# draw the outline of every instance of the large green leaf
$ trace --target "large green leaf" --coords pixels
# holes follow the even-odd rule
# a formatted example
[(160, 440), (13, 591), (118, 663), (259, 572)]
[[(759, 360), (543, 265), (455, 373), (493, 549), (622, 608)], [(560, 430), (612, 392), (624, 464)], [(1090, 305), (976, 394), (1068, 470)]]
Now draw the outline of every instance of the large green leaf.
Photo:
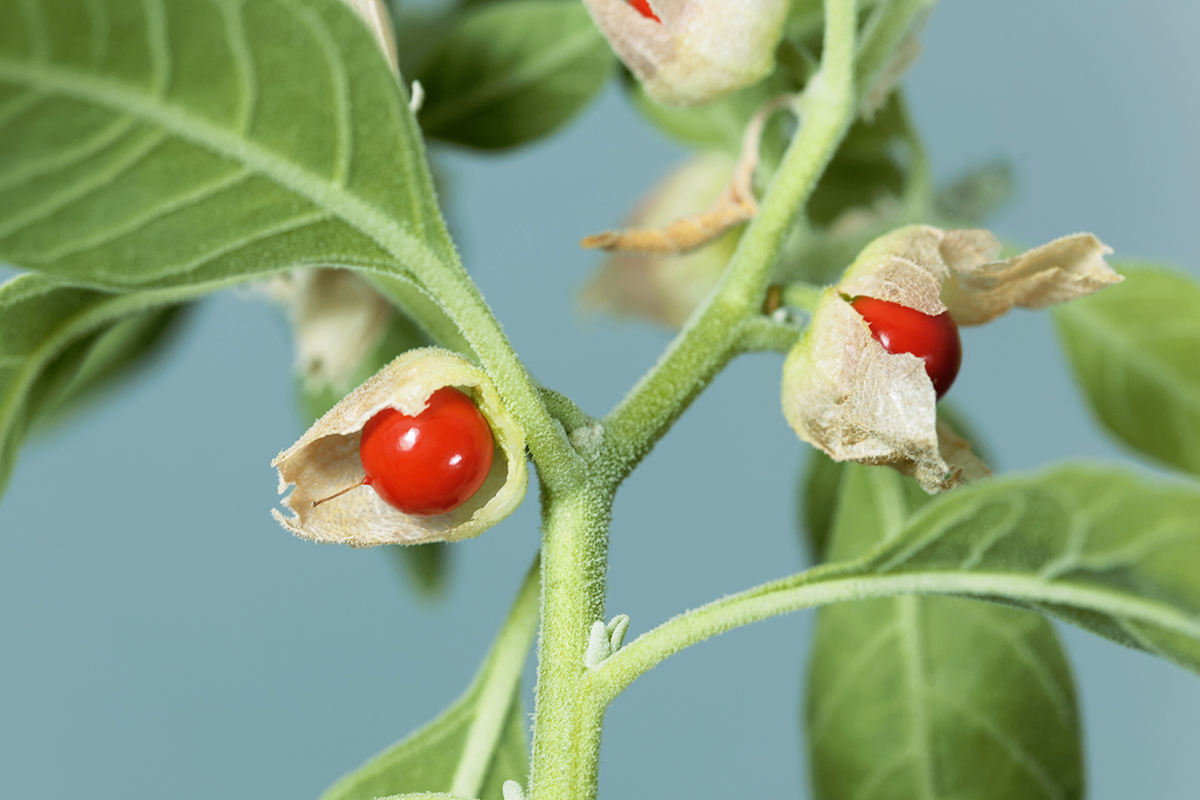
[(1183, 274), (1149, 266), (1120, 264), (1116, 269), (1127, 277), (1123, 283), (1092, 296), (1060, 306), (1054, 311), (1059, 335), (1077, 379), (1092, 409), (1104, 426), (1130, 447), (1172, 466), (1200, 475), (1200, 285)]
[[(1069, 668), (1052, 626), (1038, 614), (977, 601), (938, 597), (906, 596), (833, 605), (820, 609), (810, 664), (806, 714), (812, 780), (816, 797), (825, 800), (870, 796), (1003, 800), (1041, 797), (1065, 800), (1082, 796), (1082, 759), (1074, 689)], [(850, 464), (845, 468), (828, 557), (835, 560), (857, 558), (901, 531), (912, 513), (930, 500), (914, 482), (889, 469)]]
[(8, 481), (20, 445), (31, 430), (61, 417), (143, 364), (158, 350), (178, 313), (178, 306), (208, 289), (188, 288), (115, 295), (67, 286), (47, 277), (27, 273), (0, 285), (0, 491)]
[(680, 615), (626, 645), (603, 664), (596, 680), (610, 697), (671, 653), (733, 628), (790, 611), (841, 602), (914, 594), (979, 598), (1024, 607), (1064, 619), (1120, 643), (1163, 657), (1200, 673), (1200, 487), (1192, 483), (1154, 484), (1121, 470), (1074, 465), (1026, 476), (977, 483), (940, 495), (914, 514), (899, 533), (862, 558), (823, 565), (722, 599)]
[(539, 564), (535, 561), (500, 633), (478, 675), (464, 695), (441, 716), (335, 783), (320, 800), (369, 800), (395, 794), (441, 792), (487, 800), (501, 800), (503, 783), (509, 779), (524, 783), (528, 769), (526, 735), (527, 723), (519, 698), (521, 672), (538, 624), (540, 589), (538, 578)]
[(615, 62), (612, 51), (581, 3), (566, 3), (559, 0), (514, 0), (484, 6), (465, 12), (417, 75), (427, 95), (419, 116), (423, 131), (431, 137), (476, 148), (497, 149), (524, 143), (552, 133), (588, 105), (611, 76)]
[(426, 280), (459, 265), (435, 202), (418, 131), (401, 88), (365, 26), (341, 0), (277, 0), (249, 3), (232, 0), (167, 0), (40, 3), (0, 0), (0, 260), (98, 287), (126, 289), (169, 286), (238, 278), (300, 265), (346, 265)]

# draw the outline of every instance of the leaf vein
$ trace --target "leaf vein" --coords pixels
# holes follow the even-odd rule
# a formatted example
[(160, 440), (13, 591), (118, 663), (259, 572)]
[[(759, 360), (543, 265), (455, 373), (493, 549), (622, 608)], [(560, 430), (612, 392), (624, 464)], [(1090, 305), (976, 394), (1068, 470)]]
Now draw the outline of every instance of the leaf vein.
[(235, 186), (245, 181), (251, 173), (242, 168), (172, 198), (157, 203), (141, 214), (136, 214), (117, 224), (113, 225), (91, 237), (65, 241), (59, 247), (43, 251), (38, 259), (47, 263), (87, 250), (104, 246), (121, 237), (145, 228), (154, 222), (178, 211), (184, 210)]
[(51, 157), (24, 163), (0, 177), (0, 192), (55, 171), (66, 169), (73, 166), (118, 140), (133, 127), (135, 121), (128, 117), (120, 117), (88, 139), (65, 148), (57, 149)]
[(164, 97), (171, 82), (170, 51), (168, 40), (165, 4), (160, 0), (143, 0), (142, 5), (146, 28), (146, 45), (151, 61), (151, 93), (160, 98)]
[(1031, 776), (1050, 800), (1066, 800), (1065, 790), (1053, 777), (1045, 766), (1020, 742), (994, 722), (975, 710), (961, 704), (947, 694), (931, 689), (930, 694), (955, 713), (981, 731), (1002, 748), (1019, 767)]
[(244, 135), (251, 129), (257, 105), (257, 82), (251, 49), (245, 27), (242, 2), (230, 7), (229, 3), (217, 3), (225, 25), (226, 36), (232, 52), (241, 92), (237, 122), (237, 130)]
[(86, 197), (93, 192), (104, 187), (132, 169), (166, 139), (166, 135), (161, 132), (152, 131), (144, 136), (121, 157), (105, 167), (94, 172), (86, 179), (80, 180), (47, 197), (40, 203), (29, 208), (24, 212), (8, 218), (0, 227), (0, 240), (27, 226), (51, 216), (69, 205)]
[[(229, 241), (192, 260), (176, 265), (168, 265), (149, 276), (159, 278), (176, 274), (191, 272), (219, 258), (277, 235), (291, 233), (313, 224), (330, 219), (328, 212), (316, 211), (295, 217), (279, 224), (265, 228), (252, 234)], [(101, 277), (109, 275), (101, 272)]]
[(333, 86), (334, 118), (337, 132), (335, 162), (332, 180), (337, 187), (344, 187), (349, 174), (349, 169), (352, 158), (352, 128), (350, 116), (348, 80), (340, 53), (325, 27), (309, 8), (295, 4), (287, 0), (279, 0), (281, 4), (290, 8), (309, 30), (324, 56)]

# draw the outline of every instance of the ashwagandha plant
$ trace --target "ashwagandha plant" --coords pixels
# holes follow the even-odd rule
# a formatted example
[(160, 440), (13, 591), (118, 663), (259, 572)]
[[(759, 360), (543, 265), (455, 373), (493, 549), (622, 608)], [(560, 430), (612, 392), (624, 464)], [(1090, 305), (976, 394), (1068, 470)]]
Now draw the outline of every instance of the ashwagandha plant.
[[(443, 715), (334, 783), (324, 800), (388, 797), (594, 798), (606, 707), (639, 676), (679, 650), (733, 628), (798, 609), (819, 608), (804, 714), (815, 798), (1078, 798), (1084, 794), (1079, 725), (1071, 673), (1048, 616), (1200, 671), (1200, 486), (1200, 290), (1188, 277), (1145, 265), (1107, 263), (1108, 248), (1090, 234), (1073, 234), (1032, 249), (1007, 248), (979, 226), (1005, 193), (1006, 171), (988, 166), (938, 190), (898, 88), (929, 0), (464, 0), (415, 12), (341, 0), (0, 0), (0, 260), (27, 271), (0, 286), (0, 483), (7, 480), (25, 434), (81, 404), (152, 354), (186, 304), (220, 289), (251, 283), (283, 306), (294, 326), (302, 398), (315, 424), (274, 461), (286, 491), (279, 523), (300, 537), (355, 546), (398, 545), (420, 573), (437, 574), (444, 544), (484, 534), (524, 500), (531, 461), (542, 493), (543, 544), (475, 681)], [(578, 113), (616, 73), (643, 116), (698, 152), (634, 210), (626, 227), (583, 240), (611, 253), (585, 292), (586, 303), (679, 328), (662, 357), (609, 414), (596, 419), (530, 376), (462, 265), (438, 207), (425, 141), (499, 151), (549, 135)], [(687, 611), (625, 642), (630, 618), (605, 610), (608, 527), (615, 491), (721, 369), (741, 353), (782, 353), (782, 415), (813, 451), (803, 485), (807, 534), (818, 566)], [(969, 422), (938, 400), (951, 388), (961, 355), (957, 327), (984, 324), (1014, 308), (1051, 307), (1068, 359), (1099, 421), (1129, 447), (1184, 475), (1152, 481), (1120, 469), (1085, 464), (995, 478), (970, 444)], [(532, 739), (517, 693), (534, 634), (540, 634)]]

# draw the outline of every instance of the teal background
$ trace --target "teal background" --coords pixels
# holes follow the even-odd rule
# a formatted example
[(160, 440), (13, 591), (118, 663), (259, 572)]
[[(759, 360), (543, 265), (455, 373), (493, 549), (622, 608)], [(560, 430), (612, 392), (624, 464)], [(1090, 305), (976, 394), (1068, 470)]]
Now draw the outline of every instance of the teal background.
[[(0, 798), (309, 798), (371, 754), (431, 718), (466, 686), (538, 544), (536, 492), (504, 526), (455, 547), (450, 592), (440, 604), (421, 603), (398, 581), (383, 554), (301, 542), (286, 535), (266, 513), (278, 498), (270, 459), (301, 432), (292, 394), (289, 333), (276, 312), (250, 294), (231, 293), (203, 303), (168, 358), (124, 393), (25, 449), (0, 511)], [(1200, 5), (1188, 0), (1011, 2), (943, 2), (923, 36), (927, 51), (908, 81), (912, 107), (941, 179), (994, 156), (1009, 155), (1018, 170), (1020, 194), (992, 226), (1004, 236), (1033, 245), (1075, 230), (1094, 230), (1123, 257), (1151, 256), (1200, 274), (1200, 157), (1197, 153)], [(612, 89), (563, 135), (503, 159), (459, 153), (445, 155), (451, 213), (466, 262), (535, 375), (597, 415), (605, 412), (653, 361), (669, 337), (646, 325), (585, 318), (573, 298), (598, 258), (575, 247), (578, 237), (616, 223), (635, 198), (683, 155), (639, 120)], [(610, 613), (630, 613), (632, 637), (687, 607), (801, 568), (806, 560), (793, 527), (795, 475), (805, 453), (778, 413), (779, 356), (742, 358), (720, 377), (621, 490), (613, 518)], [(807, 797), (797, 718), (811, 616), (800, 614), (740, 630), (687, 651), (639, 681), (608, 714), (600, 790), (610, 798)], [(1171, 665), (1066, 628), (1086, 721), (1090, 796), (1098, 800), (1200, 797), (1200, 680)], [(1091, 423), (1063, 366), (1047, 315), (1021, 312), (964, 335), (966, 358), (953, 398), (975, 418), (1007, 471), (1075, 457), (1126, 458)]]

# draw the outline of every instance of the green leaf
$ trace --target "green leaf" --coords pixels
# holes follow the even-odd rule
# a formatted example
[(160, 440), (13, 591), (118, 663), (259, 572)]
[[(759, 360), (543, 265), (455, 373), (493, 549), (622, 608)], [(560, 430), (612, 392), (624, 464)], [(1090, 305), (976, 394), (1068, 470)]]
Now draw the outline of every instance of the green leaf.
[(232, 0), (148, 0), (144, 3), (75, 3), (54, 5), (0, 0), (0, 260), (83, 284), (116, 289), (162, 287), (253, 276), (299, 265), (344, 265), (415, 278), (424, 284), (459, 265), (435, 202), (418, 132), (401, 88), (372, 37), (353, 11), (339, 0), (284, 0), (272, 3), (245, 3)]
[(519, 698), (521, 673), (538, 623), (540, 594), (539, 565), (536, 559), (482, 668), (464, 695), (438, 718), (341, 779), (322, 795), (321, 800), (366, 800), (403, 793), (443, 792), (486, 800), (502, 800), (502, 786), (507, 779), (524, 783), (528, 772), (527, 723)]
[(825, 579), (853, 577), (870, 585), (864, 591), (919, 592), (946, 593), (1000, 599), (1060, 617), (1120, 643), (1155, 654), (1200, 672), (1200, 489), (1192, 485), (1155, 485), (1122, 471), (1079, 466), (1062, 468), (1030, 477), (982, 483), (944, 494), (918, 512), (899, 534), (858, 564), (831, 565)]
[(115, 295), (69, 286), (45, 276), (25, 274), (0, 285), (0, 491), (7, 484), (21, 443), (33, 428), (48, 426), (148, 362), (162, 345), (178, 315), (179, 305), (207, 291), (209, 287)]
[(513, 0), (466, 11), (417, 76), (427, 95), (419, 115), (422, 129), (430, 137), (475, 148), (498, 149), (525, 143), (547, 135), (561, 127), (591, 102), (612, 74), (615, 61), (610, 48), (581, 3), (565, 3), (560, 0)]
[[(1007, 800), (1013, 798), (1077, 799), (1082, 793), (1082, 758), (1074, 687), (1066, 659), (1052, 626), (1038, 614), (977, 601), (938, 597), (908, 596), (826, 606), (819, 611), (810, 665), (805, 718), (815, 797), (825, 800), (870, 796)], [(854, 559), (901, 531), (913, 512), (930, 501), (916, 484), (889, 469), (852, 464), (845, 467), (829, 558)]]
[(1200, 343), (1200, 285), (1183, 274), (1145, 265), (1121, 264), (1116, 268), (1127, 280), (1092, 296), (1063, 305), (1054, 310), (1058, 333), (1074, 373), (1094, 414), (1109, 431), (1135, 450), (1174, 467), (1200, 475)]
[(133, 315), (86, 339), (86, 355), (74, 370), (69, 382), (56, 392), (57, 397), (53, 403), (40, 409), (35, 421), (33, 431), (53, 428), (66, 418), (79, 412), (154, 364), (174, 339), (190, 307), (177, 305)]
[(1153, 484), (1121, 470), (1073, 466), (1016, 478), (979, 482), (940, 495), (914, 514), (899, 533), (862, 558), (827, 564), (741, 592), (679, 615), (626, 645), (603, 664), (594, 679), (606, 697), (614, 697), (636, 678), (674, 652), (726, 631), (782, 613), (847, 601), (911, 595), (944, 595), (990, 600), (1023, 607), (1063, 619), (1122, 644), (1159, 656), (1200, 673), (1200, 487), (1192, 483)]

